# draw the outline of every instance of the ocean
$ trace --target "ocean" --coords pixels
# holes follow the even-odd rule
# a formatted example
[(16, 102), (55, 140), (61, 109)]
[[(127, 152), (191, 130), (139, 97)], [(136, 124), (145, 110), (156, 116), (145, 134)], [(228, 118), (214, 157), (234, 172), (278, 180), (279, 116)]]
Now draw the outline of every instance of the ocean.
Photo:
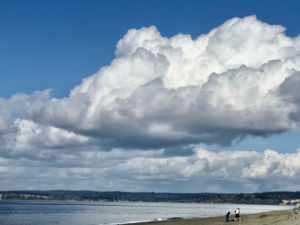
[(241, 212), (241, 216), (245, 214), (277, 210), (291, 209), (293, 207), (287, 206), (270, 205), (220, 204), (181, 203), (156, 203), (134, 202), (87, 202), (65, 201), (12, 201), (0, 200), (0, 224), (3, 225), (106, 225), (121, 224), (133, 222), (149, 221), (185, 218), (210, 217), (215, 216), (224, 216), (229, 210), (233, 215), (235, 208), (240, 208)]

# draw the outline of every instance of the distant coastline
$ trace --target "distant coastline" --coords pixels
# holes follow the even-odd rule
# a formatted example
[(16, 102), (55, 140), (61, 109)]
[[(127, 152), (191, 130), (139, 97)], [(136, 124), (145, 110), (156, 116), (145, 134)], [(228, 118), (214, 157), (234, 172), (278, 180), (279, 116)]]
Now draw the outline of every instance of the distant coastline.
[(17, 191), (0, 191), (0, 200), (64, 200), (87, 201), (126, 201), (139, 202), (137, 201), (146, 202), (174, 202), (197, 203), (227, 203), (250, 204), (296, 205), (300, 203), (300, 192), (273, 192), (251, 193), (230, 194), (218, 193), (166, 193), (144, 192), (121, 192), (117, 191), (111, 192), (85, 191), (87, 190), (78, 191), (64, 190), (51, 190), (47, 191), (37, 190), (21, 190)]

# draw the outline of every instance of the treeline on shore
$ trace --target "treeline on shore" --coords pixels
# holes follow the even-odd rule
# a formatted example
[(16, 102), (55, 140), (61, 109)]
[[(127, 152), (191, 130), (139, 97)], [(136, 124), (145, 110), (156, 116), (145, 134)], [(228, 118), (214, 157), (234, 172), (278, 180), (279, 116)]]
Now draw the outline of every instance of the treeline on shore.
[(54, 190), (50, 191), (33, 190), (31, 191), (0, 191), (0, 199), (5, 200), (65, 200), (88, 201), (127, 201), (160, 202), (185, 202), (208, 203), (227, 203), (250, 204), (293, 204), (300, 201), (300, 192), (272, 192), (237, 194), (204, 193), (165, 193), (143, 192), (109, 192), (87, 191)]

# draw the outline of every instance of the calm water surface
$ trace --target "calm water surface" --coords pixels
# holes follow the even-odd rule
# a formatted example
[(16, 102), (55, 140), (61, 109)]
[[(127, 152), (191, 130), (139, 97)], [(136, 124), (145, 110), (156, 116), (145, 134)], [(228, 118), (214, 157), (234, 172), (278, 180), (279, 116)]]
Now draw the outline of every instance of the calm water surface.
[(293, 207), (270, 205), (247, 205), (225, 204), (212, 204), (180, 203), (148, 203), (140, 202), (136, 203), (130, 202), (78, 202), (56, 201), (6, 201), (2, 200), (0, 203), (0, 224), (3, 225), (89, 225), (112, 224), (156, 220), (163, 220), (173, 218), (192, 218), (199, 217), (224, 216), (229, 210), (232, 214), (237, 207), (241, 208), (241, 215), (243, 214), (286, 209), (290, 209)]

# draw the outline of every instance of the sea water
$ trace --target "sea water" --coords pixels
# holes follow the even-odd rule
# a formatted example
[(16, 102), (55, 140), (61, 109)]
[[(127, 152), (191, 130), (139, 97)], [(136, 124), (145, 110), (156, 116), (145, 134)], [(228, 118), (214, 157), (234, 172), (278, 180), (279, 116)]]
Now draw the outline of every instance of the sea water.
[(241, 216), (245, 214), (288, 209), (293, 208), (288, 206), (270, 205), (220, 204), (181, 203), (156, 203), (134, 202), (92, 202), (58, 201), (8, 201), (2, 200), (0, 203), (0, 224), (3, 225), (89, 225), (112, 224), (121, 224), (133, 222), (149, 221), (188, 218), (223, 216), (229, 211), (233, 214), (236, 208), (240, 208), (241, 212)]

